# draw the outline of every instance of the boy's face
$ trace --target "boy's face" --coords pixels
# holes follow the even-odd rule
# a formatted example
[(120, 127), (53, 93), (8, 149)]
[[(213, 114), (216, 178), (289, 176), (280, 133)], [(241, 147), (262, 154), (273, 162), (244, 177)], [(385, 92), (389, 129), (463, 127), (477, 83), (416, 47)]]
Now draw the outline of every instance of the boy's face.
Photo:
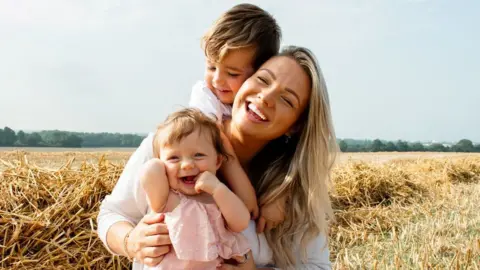
[(232, 104), (236, 94), (245, 80), (253, 74), (253, 63), (255, 52), (255, 48), (244, 48), (240, 49), (236, 49), (229, 51), (219, 63), (216, 63), (206, 60), (206, 68), (204, 78), (207, 85), (219, 99), (223, 104)]

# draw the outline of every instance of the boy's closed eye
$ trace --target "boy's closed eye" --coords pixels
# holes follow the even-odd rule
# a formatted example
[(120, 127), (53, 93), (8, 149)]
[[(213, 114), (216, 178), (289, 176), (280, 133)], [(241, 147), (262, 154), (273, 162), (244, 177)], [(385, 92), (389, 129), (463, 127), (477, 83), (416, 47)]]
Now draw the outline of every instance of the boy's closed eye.
[(237, 73), (234, 73), (228, 72), (228, 75), (232, 77), (237, 77), (241, 75)]

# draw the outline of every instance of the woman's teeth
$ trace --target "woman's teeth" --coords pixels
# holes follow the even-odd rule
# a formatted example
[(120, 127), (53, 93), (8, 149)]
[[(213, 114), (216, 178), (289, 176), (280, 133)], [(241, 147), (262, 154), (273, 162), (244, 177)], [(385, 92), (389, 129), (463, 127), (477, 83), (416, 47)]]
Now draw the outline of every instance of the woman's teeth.
[(264, 121), (268, 120), (267, 119), (267, 117), (263, 114), (262, 114), (255, 104), (251, 103), (249, 103), (248, 106), (249, 109), (257, 115)]

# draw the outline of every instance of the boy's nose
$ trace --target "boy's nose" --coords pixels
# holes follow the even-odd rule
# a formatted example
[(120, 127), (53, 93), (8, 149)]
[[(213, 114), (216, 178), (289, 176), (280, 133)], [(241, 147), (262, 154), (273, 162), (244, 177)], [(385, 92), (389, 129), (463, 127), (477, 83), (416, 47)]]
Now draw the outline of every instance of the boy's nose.
[(223, 85), (223, 79), (222, 75), (221, 75), (219, 70), (217, 69), (214, 75), (213, 80), (214, 87), (219, 88), (217, 87), (222, 87)]

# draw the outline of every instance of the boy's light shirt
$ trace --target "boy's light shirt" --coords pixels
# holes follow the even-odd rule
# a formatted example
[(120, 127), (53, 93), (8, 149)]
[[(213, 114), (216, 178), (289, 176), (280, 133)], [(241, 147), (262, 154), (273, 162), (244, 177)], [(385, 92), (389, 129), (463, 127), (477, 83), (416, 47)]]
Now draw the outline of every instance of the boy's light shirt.
[(230, 105), (224, 104), (220, 101), (214, 93), (209, 89), (204, 81), (198, 81), (192, 88), (189, 104), (190, 107), (194, 107), (200, 109), (204, 113), (208, 115), (214, 115), (220, 122), (226, 115), (229, 119), (231, 116), (231, 111), (232, 109)]

